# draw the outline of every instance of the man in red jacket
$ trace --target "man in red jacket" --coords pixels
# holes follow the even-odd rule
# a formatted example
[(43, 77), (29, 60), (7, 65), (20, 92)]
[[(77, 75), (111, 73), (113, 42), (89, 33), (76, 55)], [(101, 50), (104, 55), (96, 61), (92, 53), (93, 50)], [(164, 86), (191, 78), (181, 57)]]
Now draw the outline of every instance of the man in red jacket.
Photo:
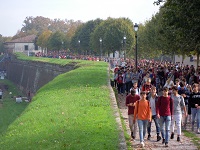
[(134, 140), (136, 136), (137, 127), (137, 123), (133, 123), (134, 118), (132, 117), (134, 116), (135, 102), (139, 100), (140, 98), (140, 96), (136, 94), (136, 92), (133, 88), (128, 96), (127, 94), (126, 101), (126, 105), (128, 108), (128, 113), (129, 125), (131, 132), (131, 136)]

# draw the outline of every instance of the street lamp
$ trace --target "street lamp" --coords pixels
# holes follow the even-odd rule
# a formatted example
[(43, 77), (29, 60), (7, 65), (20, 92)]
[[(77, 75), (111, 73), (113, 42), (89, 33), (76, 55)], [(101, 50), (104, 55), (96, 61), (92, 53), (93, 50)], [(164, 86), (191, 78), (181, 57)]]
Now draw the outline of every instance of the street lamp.
[(126, 38), (125, 34), (123, 38), (124, 40), (124, 61), (126, 61)]
[(99, 39), (100, 43), (100, 57), (102, 61), (102, 38)]
[(119, 59), (121, 58), (120, 55), (121, 57), (121, 53), (123, 50), (123, 40), (121, 40), (121, 52), (119, 49)]
[(137, 54), (138, 53), (137, 50), (138, 52), (137, 45), (137, 32), (139, 28), (138, 24), (136, 23), (135, 22), (134, 28), (136, 41), (135, 54), (135, 68), (137, 72), (138, 65)]
[(78, 40), (79, 46), (78, 54), (79, 52), (80, 54), (80, 40)]
[(63, 47), (64, 42), (62, 40), (62, 45), (61, 49), (62, 51)]

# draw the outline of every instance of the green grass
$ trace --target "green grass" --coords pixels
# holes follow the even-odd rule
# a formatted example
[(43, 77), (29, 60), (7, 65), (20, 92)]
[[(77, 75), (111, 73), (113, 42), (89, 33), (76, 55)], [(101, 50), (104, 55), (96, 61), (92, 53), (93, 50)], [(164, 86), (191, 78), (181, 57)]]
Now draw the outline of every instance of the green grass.
[[(0, 121), (0, 135), (6, 133), (7, 129), (8, 128), (10, 124), (16, 120), (16, 118), (20, 117), (20, 116), (24, 110), (27, 106), (28, 104), (25, 102), (20, 104), (16, 104), (14, 99), (13, 96), (20, 95), (22, 95), (22, 93), (16, 88), (14, 84), (7, 80), (0, 80), (0, 86), (3, 91), (3, 98), (1, 102), (0, 103), (0, 116), (1, 114)], [(12, 93), (12, 95), (9, 95), (10, 90)], [(7, 88), (5, 90), (5, 86), (6, 84)]]
[(0, 149), (5, 150), (17, 149), (24, 150), (30, 149), (33, 150), (53, 149), (88, 150), (106, 149), (113, 150), (118, 149), (119, 143), (119, 130), (111, 107), (109, 90), (107, 80), (108, 76), (107, 71), (108, 64), (104, 62), (79, 61), (52, 59), (29, 57), (18, 55), (19, 59), (38, 61), (53, 63), (64, 65), (68, 63), (75, 62), (79, 67), (74, 70), (58, 76), (39, 90), (30, 103), (21, 114), (20, 117), (16, 117), (14, 121), (10, 124), (5, 133), (4, 131), (0, 138)]
[[(124, 120), (122, 115), (120, 111), (119, 114), (120, 112), (120, 118), (122, 125), (122, 127), (124, 131), (124, 135), (127, 146), (127, 150), (132, 150), (131, 142), (130, 141), (131, 139), (129, 134), (128, 134), (126, 125), (125, 120)], [(118, 94), (117, 89), (113, 88), (113, 90), (115, 94), (116, 98), (118, 98)], [(117, 104), (119, 108), (119, 103), (117, 103)]]
[(200, 149), (200, 140), (199, 136), (198, 138), (196, 134), (195, 136), (195, 134), (185, 130), (186, 131), (183, 131), (185, 136), (191, 139), (193, 143), (197, 146), (198, 149)]

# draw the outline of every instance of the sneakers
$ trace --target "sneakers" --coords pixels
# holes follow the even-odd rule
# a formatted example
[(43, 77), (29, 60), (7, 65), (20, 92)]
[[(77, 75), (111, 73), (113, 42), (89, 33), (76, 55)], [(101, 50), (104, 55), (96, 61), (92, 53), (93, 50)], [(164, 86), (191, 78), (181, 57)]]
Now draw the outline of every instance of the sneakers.
[(197, 134), (200, 134), (200, 128), (197, 129)]
[(133, 132), (131, 132), (131, 136), (134, 140), (135, 139), (135, 135), (134, 137)]
[(162, 142), (163, 145), (165, 143), (165, 139), (163, 139)]
[(152, 135), (148, 135), (147, 141), (148, 140), (150, 140), (151, 136)]
[(166, 142), (165, 145), (165, 147), (169, 147), (168, 144), (168, 142)]
[(141, 142), (141, 146), (143, 149), (145, 145), (144, 142)]
[(160, 141), (161, 139), (161, 138), (158, 134), (157, 136), (157, 141)]
[(169, 138), (174, 139), (174, 133), (171, 133), (171, 137)]
[(192, 125), (192, 131), (194, 131), (194, 125)]
[(178, 142), (180, 142), (180, 136), (178, 136), (177, 139)]

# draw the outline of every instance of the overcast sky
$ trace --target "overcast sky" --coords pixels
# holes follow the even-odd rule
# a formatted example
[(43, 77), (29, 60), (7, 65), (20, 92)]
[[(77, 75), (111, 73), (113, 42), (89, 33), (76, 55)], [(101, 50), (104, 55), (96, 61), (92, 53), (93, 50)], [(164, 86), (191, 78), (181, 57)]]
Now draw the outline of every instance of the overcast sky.
[(46, 17), (52, 19), (58, 18), (63, 19), (69, 19), (67, 20), (73, 19), (74, 21), (79, 20), (84, 22), (98, 18), (105, 19), (109, 17), (115, 18), (124, 17), (131, 19), (135, 23), (144, 23), (145, 21), (150, 19), (153, 15), (159, 11), (159, 6), (153, 4), (154, 0), (98, 0), (100, 1), (92, 0), (0, 0), (0, 34), (4, 36), (14, 36), (17, 32), (17, 31), (21, 29), (23, 22), (27, 16), (34, 16), (32, 17), (41, 16)]

